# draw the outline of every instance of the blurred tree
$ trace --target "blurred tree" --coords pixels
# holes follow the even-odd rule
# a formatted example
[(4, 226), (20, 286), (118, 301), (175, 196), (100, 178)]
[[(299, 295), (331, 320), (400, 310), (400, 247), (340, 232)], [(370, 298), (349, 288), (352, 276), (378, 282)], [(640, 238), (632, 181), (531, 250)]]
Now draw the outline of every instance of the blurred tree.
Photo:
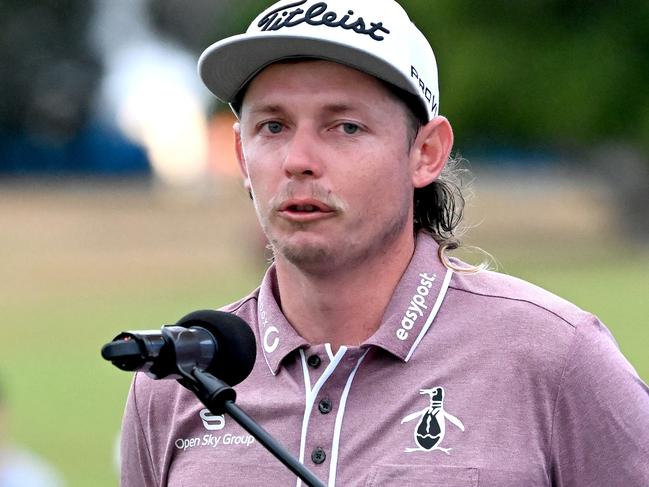
[(150, 10), (153, 23), (160, 32), (181, 41), (186, 47), (198, 52), (217, 40), (232, 35), (240, 33), (246, 29), (251, 20), (260, 11), (272, 2), (264, 0), (194, 0), (190, 3), (183, 0), (149, 0)]
[(94, 12), (93, 3), (86, 0), (0, 0), (0, 172), (11, 173), (101, 171), (123, 170), (148, 171), (147, 157), (140, 149), (128, 144), (120, 135), (94, 123), (93, 116), (95, 94), (102, 77), (102, 62), (88, 42), (88, 25)]
[[(243, 32), (247, 27), (256, 14), (272, 3), (267, 0), (196, 0), (189, 3), (184, 0), (149, 0), (149, 7), (152, 23), (157, 30), (159, 34), (179, 41), (198, 56), (205, 48), (220, 39)], [(229, 111), (229, 107), (213, 98), (211, 111)]]
[(0, 124), (5, 130), (16, 131), (27, 130), (50, 137), (66, 137), (78, 129), (86, 119), (91, 98), (101, 75), (101, 67), (85, 41), (85, 25), (92, 12), (91, 3), (72, 0), (50, 0), (35, 2), (15, 0), (3, 0), (0, 4), (0, 64), (2, 71), (0, 78)]
[(450, 117), (461, 140), (552, 146), (559, 148), (574, 148), (611, 139), (649, 149), (649, 76), (649, 3), (644, 0), (603, 0), (596, 2), (585, 0), (529, 0), (525, 2), (502, 0), (487, 2), (476, 0), (402, 0), (401, 2), (430, 40), (439, 60), (442, 112)]

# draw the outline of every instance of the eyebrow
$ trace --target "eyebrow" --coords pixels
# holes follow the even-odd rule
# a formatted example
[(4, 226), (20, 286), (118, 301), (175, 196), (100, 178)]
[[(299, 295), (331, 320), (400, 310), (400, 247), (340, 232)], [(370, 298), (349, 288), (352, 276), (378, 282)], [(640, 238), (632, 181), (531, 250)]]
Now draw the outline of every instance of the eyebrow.
[(255, 107), (256, 106), (251, 107), (248, 111), (252, 114), (265, 114), (270, 113), (270, 114), (282, 112), (283, 110), (280, 105), (268, 104), (270, 105), (262, 105)]
[[(322, 111), (332, 114), (339, 114), (348, 112), (361, 111), (363, 107), (363, 104), (349, 103), (333, 103), (324, 106)], [(262, 105), (249, 107), (249, 113), (254, 115), (265, 114), (274, 114), (282, 112), (286, 110), (279, 104), (266, 104)]]
[(362, 109), (362, 105), (358, 104), (338, 103), (336, 104), (332, 104), (324, 106), (324, 110), (332, 114), (338, 114), (348, 112), (360, 111)]

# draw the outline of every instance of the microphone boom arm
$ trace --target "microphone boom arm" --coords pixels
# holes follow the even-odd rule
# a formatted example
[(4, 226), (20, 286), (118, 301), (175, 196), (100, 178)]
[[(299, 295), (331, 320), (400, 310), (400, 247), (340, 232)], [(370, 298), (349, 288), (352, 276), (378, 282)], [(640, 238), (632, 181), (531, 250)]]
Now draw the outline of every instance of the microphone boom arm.
[(326, 487), (323, 483), (309, 470), (293, 456), (263, 428), (235, 404), (236, 394), (234, 390), (224, 382), (210, 374), (195, 367), (191, 373), (191, 380), (188, 376), (178, 381), (184, 386), (191, 390), (213, 414), (220, 415), (226, 412), (245, 430), (251, 435), (283, 464), (310, 487)]

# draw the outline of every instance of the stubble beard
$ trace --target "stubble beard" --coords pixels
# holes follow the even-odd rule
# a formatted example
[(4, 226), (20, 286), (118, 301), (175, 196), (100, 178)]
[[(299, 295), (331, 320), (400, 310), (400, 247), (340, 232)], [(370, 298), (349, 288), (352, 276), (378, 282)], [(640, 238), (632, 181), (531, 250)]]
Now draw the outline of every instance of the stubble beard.
[[(350, 235), (357, 235), (348, 239), (343, 237), (340, 241), (329, 240), (322, 244), (312, 243), (294, 244), (278, 238), (273, 238), (269, 228), (265, 227), (265, 232), (269, 239), (274, 256), (280, 256), (295, 267), (308, 274), (319, 275), (331, 274), (343, 269), (348, 271), (359, 267), (375, 258), (383, 256), (389, 251), (402, 234), (408, 222), (409, 207), (403, 204), (398, 213), (393, 214), (391, 219), (379, 227), (374, 236), (359, 235), (357, 229)], [(306, 230), (309, 224), (298, 224), (294, 226), (295, 231)], [(365, 219), (371, 219), (373, 215), (366, 215)]]

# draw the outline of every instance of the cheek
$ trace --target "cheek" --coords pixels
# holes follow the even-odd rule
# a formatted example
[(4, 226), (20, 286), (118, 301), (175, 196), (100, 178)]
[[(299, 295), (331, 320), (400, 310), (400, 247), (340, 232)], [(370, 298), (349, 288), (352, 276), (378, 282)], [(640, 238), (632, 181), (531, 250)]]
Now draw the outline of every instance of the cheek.
[(246, 151), (246, 164), (249, 182), (256, 191), (263, 191), (275, 176), (274, 168), (278, 167), (276, 159), (268, 156), (273, 152), (258, 150), (257, 148)]
[(266, 199), (264, 195), (266, 189), (269, 185), (266, 179), (267, 177), (264, 171), (260, 170), (262, 166), (258, 160), (252, 154), (246, 153), (246, 168), (247, 178), (244, 174), (244, 185), (247, 191), (252, 192), (256, 205)]
[(384, 214), (408, 204), (412, 198), (412, 187), (405, 171), (398, 171), (393, 168), (387, 170), (366, 171), (364, 174), (348, 175), (344, 183), (347, 190), (348, 203), (353, 207), (360, 209), (365, 213)]
[(349, 181), (356, 181), (359, 187), (363, 187), (369, 194), (379, 193), (384, 192), (392, 195), (397, 194), (402, 192), (412, 185), (409, 170), (409, 160), (402, 154), (383, 152), (376, 152), (369, 156), (355, 162), (353, 170), (344, 178)]

